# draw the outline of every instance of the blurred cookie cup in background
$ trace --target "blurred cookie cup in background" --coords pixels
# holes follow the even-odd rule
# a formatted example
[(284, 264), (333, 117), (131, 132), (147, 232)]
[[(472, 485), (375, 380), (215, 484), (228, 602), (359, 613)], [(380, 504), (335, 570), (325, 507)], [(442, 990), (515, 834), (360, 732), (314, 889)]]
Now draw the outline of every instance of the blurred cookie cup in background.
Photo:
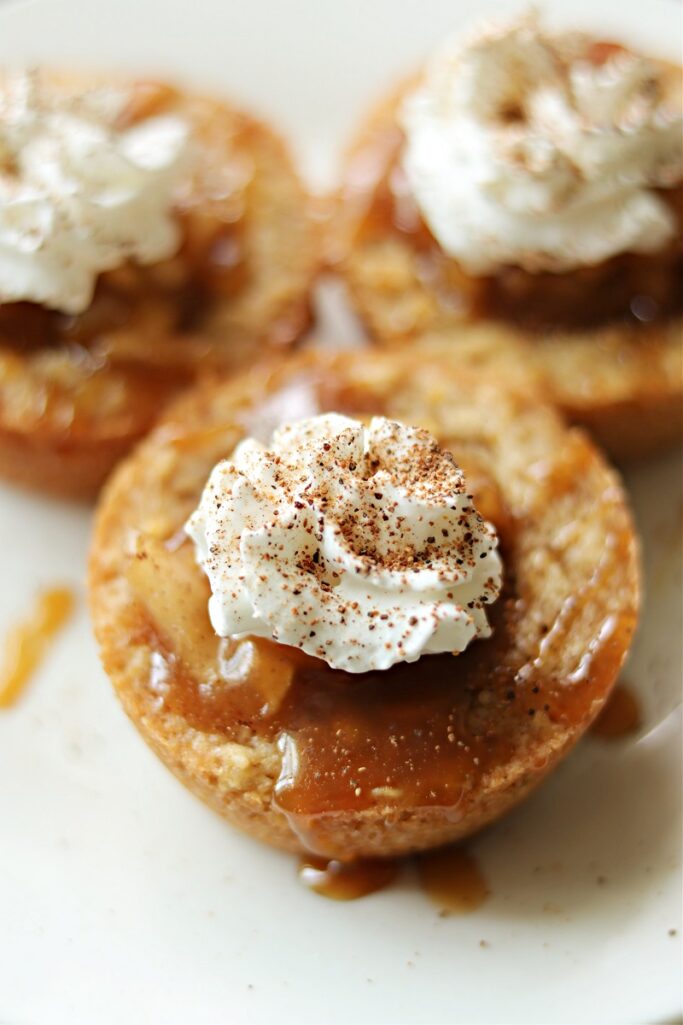
[(573, 746), (604, 705), (631, 644), (640, 602), (637, 543), (621, 483), (583, 431), (565, 425), (521, 366), (511, 370), (504, 340), (488, 350), (441, 341), (419, 353), (409, 349), (302, 353), (273, 367), (193, 389), (173, 404), (157, 427), (111, 477), (100, 501), (90, 555), (90, 604), (102, 660), (124, 708), (152, 748), (182, 782), (233, 824), (275, 846), (344, 860), (403, 854), (460, 839), (502, 815), (532, 790)]
[(161, 82), (74, 75), (42, 70), (0, 74), (0, 474), (25, 485), (69, 496), (92, 497), (115, 462), (150, 428), (168, 398), (211, 367), (228, 373), (267, 352), (293, 344), (310, 323), (310, 289), (317, 269), (317, 251), (306, 196), (284, 145), (271, 128), (227, 103)]
[(419, 73), (373, 110), (361, 127), (346, 159), (330, 253), (370, 334), (383, 346), (412, 341), (427, 331), (444, 332), (456, 344), (469, 323), (492, 321), (527, 340), (546, 379), (548, 394), (572, 420), (586, 425), (613, 456), (623, 459), (655, 452), (681, 437), (683, 406), (683, 321), (681, 317), (682, 163), (681, 68), (580, 32), (548, 30), (535, 12), (507, 21), (483, 23), (443, 46)]

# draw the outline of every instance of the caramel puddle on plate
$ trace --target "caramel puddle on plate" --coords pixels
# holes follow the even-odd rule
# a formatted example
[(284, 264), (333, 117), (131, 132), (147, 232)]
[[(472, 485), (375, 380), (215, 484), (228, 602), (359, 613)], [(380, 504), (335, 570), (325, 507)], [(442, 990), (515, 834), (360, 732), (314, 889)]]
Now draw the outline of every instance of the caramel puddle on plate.
[[(439, 906), (441, 915), (470, 913), (480, 907), (490, 894), (489, 887), (474, 858), (463, 846), (455, 845), (416, 855), (413, 860), (416, 867), (420, 886), (433, 903)], [(298, 875), (305, 886), (326, 897), (337, 900), (353, 900), (385, 888), (395, 880), (400, 870), (401, 859), (364, 859), (347, 863), (311, 855), (300, 858)], [(593, 734), (607, 740), (619, 739), (637, 731), (642, 723), (642, 713), (639, 701), (631, 688), (624, 683), (617, 685), (600, 715), (590, 729)]]
[[(472, 855), (463, 847), (453, 846), (417, 855), (414, 859), (421, 888), (433, 902), (440, 907), (442, 914), (468, 913), (477, 909), (489, 895), (489, 888)], [(353, 900), (385, 888), (396, 880), (403, 859), (363, 859), (347, 863), (307, 854), (300, 859), (298, 873), (300, 882), (320, 895), (337, 900)]]
[(310, 889), (323, 896), (336, 900), (353, 900), (385, 888), (395, 880), (399, 871), (399, 861), (389, 859), (361, 859), (354, 862), (344, 862), (334, 859), (328, 859), (314, 855), (305, 855), (299, 860), (298, 874), (300, 881)]
[(26, 619), (12, 627), (6, 637), (4, 656), (0, 662), (0, 709), (9, 707), (18, 699), (33, 674), (45, 657), (49, 643), (68, 620), (74, 608), (74, 594), (69, 588), (55, 587), (40, 592), (33, 609)]
[(607, 740), (619, 739), (637, 731), (642, 724), (642, 714), (639, 700), (627, 684), (618, 684), (613, 691), (601, 713), (590, 728), (592, 734)]

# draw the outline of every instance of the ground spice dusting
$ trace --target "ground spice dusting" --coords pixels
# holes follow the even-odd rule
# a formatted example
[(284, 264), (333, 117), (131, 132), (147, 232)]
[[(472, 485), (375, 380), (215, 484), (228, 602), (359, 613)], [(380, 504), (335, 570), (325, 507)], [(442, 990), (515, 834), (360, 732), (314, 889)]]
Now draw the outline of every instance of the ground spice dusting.
[[(214, 610), (224, 594), (229, 595), (213, 625), (222, 636), (240, 632), (239, 622), (251, 618), (244, 630), (279, 639), (351, 672), (386, 668), (397, 661), (412, 661), (427, 651), (461, 651), (474, 636), (488, 636), (485, 606), (496, 599), (501, 585), (496, 533), (474, 509), (461, 469), (427, 432), (379, 417), (368, 426), (332, 413), (280, 429), (266, 448), (251, 440), (239, 446), (232, 460), (215, 468), (199, 508), (188, 524), (188, 531), (205, 546), (202, 563), (212, 584)], [(235, 616), (235, 569), (241, 568), (243, 610)]]

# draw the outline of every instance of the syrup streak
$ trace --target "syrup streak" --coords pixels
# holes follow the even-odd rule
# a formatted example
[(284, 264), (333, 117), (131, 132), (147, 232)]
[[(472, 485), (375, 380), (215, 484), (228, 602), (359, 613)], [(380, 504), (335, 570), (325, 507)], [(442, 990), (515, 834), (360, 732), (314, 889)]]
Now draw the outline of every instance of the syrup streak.
[(399, 861), (388, 859), (363, 859), (347, 862), (307, 854), (300, 859), (298, 873), (300, 881), (311, 890), (330, 899), (346, 901), (356, 899), (385, 888), (394, 881), (399, 871)]
[(50, 642), (71, 616), (74, 606), (74, 594), (70, 589), (63, 587), (53, 587), (40, 592), (34, 608), (28, 618), (12, 627), (6, 637), (4, 657), (0, 665), (0, 709), (10, 707), (21, 695), (32, 675), (44, 660)]
[[(477, 910), (490, 895), (489, 886), (472, 854), (461, 846), (456, 845), (425, 852), (414, 857), (421, 889), (440, 909), (440, 915), (466, 914)], [(325, 897), (336, 900), (354, 900), (385, 888), (395, 882), (404, 859), (362, 859), (346, 862), (314, 855), (304, 855), (299, 862), (298, 875), (301, 882), (308, 888)]]

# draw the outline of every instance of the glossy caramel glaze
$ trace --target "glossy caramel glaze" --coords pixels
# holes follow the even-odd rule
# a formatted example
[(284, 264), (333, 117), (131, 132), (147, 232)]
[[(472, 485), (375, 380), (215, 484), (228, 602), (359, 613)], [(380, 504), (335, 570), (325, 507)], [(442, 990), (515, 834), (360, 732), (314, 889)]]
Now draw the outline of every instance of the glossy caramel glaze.
[[(189, 607), (190, 587), (184, 587), (184, 605), (189, 619), (213, 652), (216, 665), (197, 677), (175, 653), (164, 654), (163, 678), (166, 707), (199, 730), (238, 740), (245, 728), (278, 744), (283, 764), (273, 799), (307, 849), (321, 850), (310, 821), (320, 814), (368, 809), (384, 803), (407, 808), (438, 806), (447, 809), (456, 820), (483, 778), (514, 757), (532, 722), (539, 732), (589, 719), (595, 703), (613, 677), (634, 626), (633, 616), (607, 616), (575, 668), (571, 686), (548, 677), (543, 668), (547, 657), (562, 646), (595, 593), (606, 584), (606, 568), (597, 563), (583, 590), (564, 601), (555, 619), (544, 624), (541, 648), (531, 662), (516, 642), (520, 623), (528, 613), (514, 573), (517, 560), (515, 529), (496, 483), (470, 460), (477, 507), (482, 493), (485, 511), (501, 529), (506, 587), (490, 614), (494, 637), (471, 645), (462, 655), (434, 655), (381, 672), (356, 675), (330, 669), (323, 661), (266, 640), (219, 642), (213, 634), (207, 615), (208, 585), (201, 576)], [(579, 444), (566, 460), (539, 470), (549, 502), (565, 493), (581, 475), (590, 450)], [(358, 415), (364, 402), (328, 381), (309, 382), (308, 404)], [(157, 570), (179, 579), (183, 560), (184, 574), (197, 574), (191, 545), (174, 534), (167, 548), (168, 565)], [(608, 545), (621, 550), (626, 560), (632, 539), (625, 523), (623, 533), (609, 537)], [(163, 652), (163, 637), (154, 635), (149, 642)]]
[[(212, 682), (188, 674), (173, 655), (164, 654), (165, 706), (200, 731), (239, 740), (245, 727), (278, 744), (282, 755), (282, 768), (273, 799), (307, 849), (320, 850), (311, 820), (320, 814), (367, 809), (382, 804), (408, 808), (437, 806), (449, 809), (455, 820), (468, 807), (468, 797), (486, 775), (515, 756), (533, 718), (540, 731), (589, 719), (595, 702), (616, 671), (635, 624), (632, 617), (606, 619), (590, 651), (579, 666), (573, 686), (544, 677), (541, 666), (523, 660), (515, 644), (515, 626), (525, 611), (522, 599), (509, 591), (492, 610), (493, 639), (473, 644), (460, 656), (432, 656), (379, 673), (352, 675), (333, 670), (320, 661), (265, 640), (237, 642)], [(582, 598), (563, 609), (546, 631), (547, 645), (562, 644), (563, 636), (573, 628)], [(268, 678), (265, 665), (278, 665), (274, 678), (290, 682), (274, 711), (263, 682)], [(161, 637), (150, 635), (148, 639), (161, 653), (165, 649)], [(196, 610), (210, 633), (205, 603)], [(243, 651), (255, 647), (263, 654), (255, 660)], [(593, 586), (605, 585), (598, 577)], [(159, 676), (159, 660), (153, 670)]]
[(308, 888), (321, 895), (331, 899), (344, 901), (357, 899), (386, 888), (395, 880), (399, 871), (399, 863), (390, 859), (367, 859), (348, 862), (307, 855), (300, 859), (298, 870), (299, 879)]
[(445, 917), (455, 914), (468, 914), (478, 909), (490, 895), (489, 886), (472, 854), (459, 844), (416, 855), (414, 859), (359, 859), (348, 862), (312, 855), (304, 855), (299, 859), (298, 876), (304, 886), (329, 899), (345, 901), (358, 899), (387, 888), (396, 881), (404, 864), (414, 864), (420, 888), (438, 908), (441, 916)]
[(33, 674), (45, 657), (50, 642), (69, 619), (73, 610), (74, 596), (70, 589), (58, 587), (44, 590), (38, 596), (34, 608), (26, 619), (13, 627), (6, 636), (4, 657), (0, 665), (0, 709), (9, 707), (17, 701), (30, 681)]
[[(567, 429), (551, 410), (537, 403), (529, 377), (515, 378), (504, 358), (505, 388), (493, 361), (482, 375), (482, 352), (449, 361), (446, 341), (417, 364), (409, 353), (305, 354), (295, 360), (187, 396), (113, 480), (98, 518), (91, 570), (94, 615), (106, 665), (130, 714), (169, 764), (205, 798), (238, 823), (285, 846), (340, 859), (405, 852), (454, 840), (501, 813), (542, 777), (590, 724), (605, 700), (629, 646), (637, 618), (638, 586), (633, 530), (618, 482), (583, 435)], [(317, 410), (362, 415), (381, 414), (430, 429), (463, 466), (478, 508), (499, 527), (505, 578), (504, 594), (491, 609), (493, 637), (474, 643), (460, 656), (438, 655), (359, 676), (331, 670), (324, 662), (264, 639), (218, 640), (207, 617), (208, 585), (180, 528), (196, 504), (212, 466), (248, 433), (266, 439), (278, 422)], [(402, 823), (437, 823), (432, 832), (405, 832)], [(336, 831), (336, 823), (354, 823), (347, 833)]]

